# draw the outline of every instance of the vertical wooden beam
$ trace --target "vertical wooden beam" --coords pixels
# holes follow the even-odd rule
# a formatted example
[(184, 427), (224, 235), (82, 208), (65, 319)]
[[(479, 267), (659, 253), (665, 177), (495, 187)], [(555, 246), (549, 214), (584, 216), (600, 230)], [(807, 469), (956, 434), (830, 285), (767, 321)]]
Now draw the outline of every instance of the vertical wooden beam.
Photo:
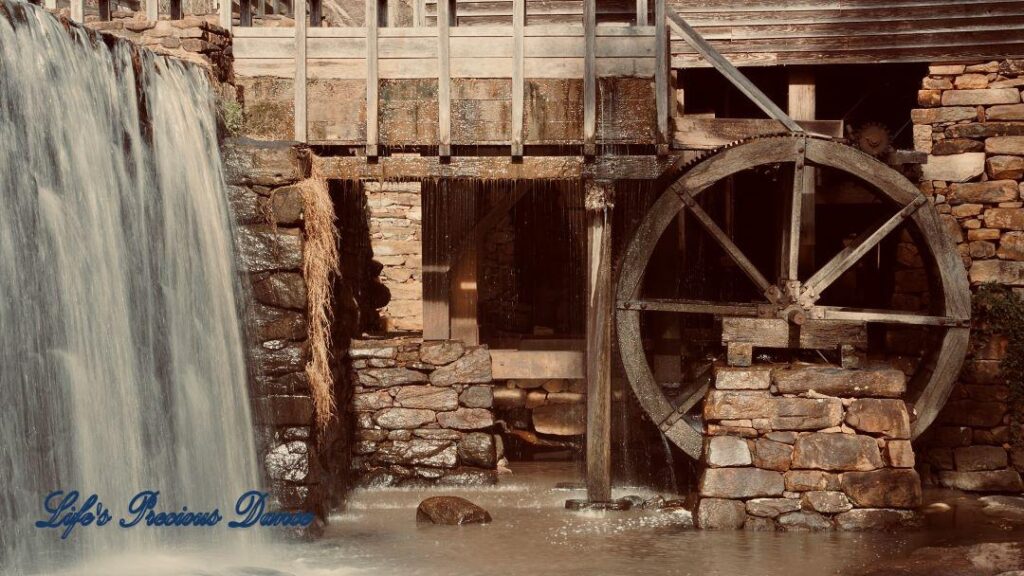
[[(310, 0), (310, 4), (309, 27), (320, 27), (322, 24), (322, 0)], [(262, 6), (263, 0), (259, 0)]]
[(584, 38), (585, 42), (583, 107), (584, 111), (583, 140), (585, 156), (596, 156), (596, 121), (597, 78), (596, 55), (596, 0), (583, 0)]
[(145, 9), (146, 7), (146, 19), (149, 21), (155, 21), (159, 19), (159, 0), (146, 0)]
[[(648, 26), (648, 15), (649, 9), (648, 0), (636, 0), (636, 26)], [(655, 15), (656, 20), (658, 15)], [(657, 20), (656, 21), (657, 26)]]
[(56, 10), (57, 8), (57, 4), (56, 0), (44, 0), (44, 7), (49, 10)]
[(306, 0), (294, 0), (295, 24), (295, 41), (296, 49), (295, 63), (296, 67), (294, 85), (294, 123), (295, 140), (302, 142), (307, 142), (307, 61), (306, 56), (307, 52), (306, 33), (307, 26), (306, 7)]
[(111, 17), (110, 14), (110, 0), (98, 0), (98, 5), (99, 21), (109, 21)]
[(366, 0), (365, 5), (367, 64), (366, 93), (366, 154), (369, 158), (378, 156), (379, 132), (379, 105), (378, 32), (379, 19), (378, 8), (378, 0)]
[(170, 20), (180, 20), (183, 16), (183, 11), (182, 0), (170, 0)]
[(459, 340), (468, 345), (479, 345), (478, 301), (478, 243), (475, 232), (477, 191), (468, 181), (453, 180), (449, 181), (455, 196), (443, 208), (454, 213), (449, 219), (449, 235), (453, 240), (450, 253), (453, 260), (450, 281), (450, 331), (452, 339)]
[[(815, 257), (814, 251), (815, 237), (815, 212), (816, 176), (814, 168), (808, 166), (803, 171), (802, 198), (800, 216), (801, 224), (799, 236), (800, 260), (800, 268), (814, 269)], [(813, 71), (808, 69), (794, 68), (789, 70), (788, 87), (788, 115), (795, 120), (816, 120), (816, 83)]]
[(239, 25), (242, 27), (248, 27), (252, 26), (252, 17), (251, 0), (239, 0)]
[(655, 0), (655, 77), (656, 107), (658, 132), (656, 149), (658, 155), (666, 155), (669, 151), (669, 143), (671, 142), (669, 101), (670, 93), (669, 80), (670, 64), (669, 45), (665, 11), (665, 0)]
[(423, 282), (423, 340), (446, 340), (450, 338), (450, 274), (449, 255), (451, 251), (451, 240), (448, 228), (448, 221), (450, 216), (448, 187), (451, 180), (442, 180), (435, 183), (421, 183), (421, 190), (423, 223), (422, 234)]
[[(266, 16), (266, 4), (267, 0), (257, 0), (258, 4), (257, 11), (258, 16), (262, 19)], [(318, 0), (314, 3), (315, 9), (319, 9), (320, 2)]]
[(413, 27), (421, 27), (425, 26), (425, 0), (413, 0)]
[(84, 22), (84, 0), (70, 0), (70, 16), (73, 21), (80, 23)]
[[(219, 25), (230, 33), (233, 24), (232, 7), (232, 0), (220, 0), (219, 13)], [(155, 3), (158, 0), (148, 0)]]
[(512, 22), (513, 34), (513, 54), (512, 83), (511, 87), (512, 97), (511, 156), (522, 156), (524, 151), (523, 133), (524, 111), (524, 64), (525, 60), (524, 41), (525, 11), (525, 0), (513, 0)]
[(438, 44), (438, 101), (439, 105), (438, 116), (439, 154), (443, 158), (451, 155), (451, 121), (450, 64), (449, 53), (450, 49), (449, 30), (454, 15), (450, 13), (451, 7), (448, 0), (438, 0), (436, 4), (437, 10)]
[(611, 500), (611, 408), (612, 300), (611, 229), (614, 188), (611, 182), (587, 181), (585, 204), (587, 216), (587, 278), (586, 345), (587, 411), (587, 485), (588, 499), (592, 502), (606, 502)]

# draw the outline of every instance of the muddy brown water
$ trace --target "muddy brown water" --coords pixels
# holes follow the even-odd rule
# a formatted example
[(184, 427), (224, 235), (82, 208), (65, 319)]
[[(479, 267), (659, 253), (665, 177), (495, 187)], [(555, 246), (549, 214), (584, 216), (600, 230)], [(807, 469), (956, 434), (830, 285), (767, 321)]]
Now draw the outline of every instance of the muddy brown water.
[[(906, 555), (919, 547), (966, 544), (985, 541), (1022, 540), (1024, 534), (982, 514), (976, 500), (951, 493), (932, 493), (929, 498), (953, 505), (945, 512), (931, 515), (929, 529), (896, 533), (794, 533), (706, 532), (693, 529), (689, 513), (634, 510), (623, 512), (570, 512), (564, 509), (565, 499), (583, 497), (583, 490), (554, 489), (559, 482), (579, 481), (574, 465), (514, 464), (515, 472), (496, 487), (418, 490), (387, 489), (355, 491), (345, 512), (333, 516), (323, 539), (316, 542), (270, 545), (255, 550), (209, 549), (113, 558), (78, 568), (66, 574), (97, 576), (349, 576), (476, 576), (601, 575), (788, 576), (854, 574)], [(486, 508), (494, 518), (489, 525), (437, 526), (415, 523), (415, 508), (423, 498), (445, 494), (460, 495)], [(647, 498), (655, 494), (637, 489), (616, 489), (616, 497), (633, 493)]]

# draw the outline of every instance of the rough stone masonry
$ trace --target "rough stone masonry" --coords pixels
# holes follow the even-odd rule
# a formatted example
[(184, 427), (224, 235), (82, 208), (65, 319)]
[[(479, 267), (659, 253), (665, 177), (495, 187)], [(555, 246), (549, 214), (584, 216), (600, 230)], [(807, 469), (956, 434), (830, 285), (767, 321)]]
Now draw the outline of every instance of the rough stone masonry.
[(913, 509), (921, 504), (921, 486), (910, 441), (910, 418), (902, 396), (907, 388), (904, 372), (886, 367), (851, 370), (818, 365), (795, 364), (778, 366), (716, 367), (715, 382), (705, 400), (703, 415), (707, 426), (696, 522), (700, 528), (802, 531), (885, 529), (915, 524), (920, 520)]
[[(1024, 60), (1007, 60), (965, 65), (931, 65), (918, 96), (920, 108), (912, 111), (914, 147), (930, 155), (922, 171), (921, 191), (934, 203), (962, 257), (973, 287), (992, 282), (1021, 289), (1024, 285), (1024, 105), (1021, 95), (1024, 84)], [(1006, 353), (1006, 337), (997, 335), (967, 360), (959, 383), (935, 424), (920, 441), (921, 469), (926, 481), (957, 489), (985, 492), (1020, 492), (1023, 488), (1020, 473), (1024, 468), (1024, 447), (1012, 443), (1014, 420), (1008, 383), (999, 375), (999, 365)], [(924, 308), (924, 265), (907, 237), (898, 250), (898, 261), (905, 269), (897, 273), (897, 297), (903, 306)]]

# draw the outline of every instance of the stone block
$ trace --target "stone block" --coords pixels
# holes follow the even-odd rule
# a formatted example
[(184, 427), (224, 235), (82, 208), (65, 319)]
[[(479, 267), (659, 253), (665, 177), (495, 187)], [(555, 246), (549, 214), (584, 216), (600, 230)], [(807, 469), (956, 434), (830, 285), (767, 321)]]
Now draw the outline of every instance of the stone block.
[(1006, 404), (1001, 402), (982, 402), (971, 400), (955, 400), (947, 403), (940, 415), (941, 422), (945, 424), (967, 426), (981, 428), (990, 428), (1000, 424), (1007, 409)]
[(927, 163), (922, 166), (922, 180), (938, 180), (952, 182), (966, 182), (984, 173), (985, 165), (985, 153), (978, 152), (941, 156), (929, 155)]
[(704, 419), (709, 420), (731, 420), (761, 418), (770, 414), (770, 404), (772, 399), (767, 392), (755, 391), (725, 391), (711, 390), (704, 404)]
[(261, 303), (282, 308), (305, 311), (306, 307), (306, 285), (302, 274), (297, 272), (267, 272), (253, 275), (251, 282), (254, 299)]
[(470, 386), (465, 388), (459, 396), (459, 403), (463, 406), (471, 408), (492, 408), (494, 401), (493, 390), (491, 386), (485, 385), (479, 386)]
[(781, 394), (803, 394), (811, 391), (832, 396), (851, 397), (875, 397), (898, 398), (906, 391), (906, 378), (903, 372), (895, 369), (879, 368), (856, 370), (844, 370), (840, 368), (817, 366), (803, 366), (773, 371), (773, 381)]
[(1005, 469), (1008, 465), (1008, 453), (1002, 446), (978, 446), (959, 447), (954, 450), (954, 459), (956, 470), (960, 472), (972, 472)]
[(993, 181), (970, 183), (954, 183), (949, 186), (947, 196), (950, 203), (994, 203), (1015, 201), (1019, 199), (1019, 191), (1017, 182), (1010, 180), (991, 180)]
[(832, 491), (840, 489), (840, 484), (839, 475), (827, 472), (816, 470), (790, 470), (785, 473), (784, 478), (786, 491), (793, 492), (818, 491)]
[(461, 341), (445, 340), (443, 341), (428, 341), (423, 343), (420, 348), (420, 361), (437, 366), (441, 366), (452, 363), (462, 357), (466, 349)]
[(771, 382), (770, 369), (766, 367), (754, 367), (744, 368), (723, 366), (715, 368), (715, 388), (721, 390), (752, 389), (768, 389)]
[(700, 492), (701, 496), (713, 498), (751, 498), (777, 496), (781, 496), (784, 490), (784, 481), (781, 473), (753, 468), (715, 468), (705, 470), (700, 483)]
[(962, 472), (958, 471), (940, 471), (939, 476), (939, 482), (942, 486), (972, 492), (1002, 492), (1015, 493), (1024, 491), (1024, 484), (1019, 473), (1015, 470), (999, 470), (995, 471)]
[(941, 105), (941, 96), (942, 92), (941, 90), (927, 89), (918, 90), (917, 102), (919, 106), (926, 107), (936, 107)]
[(848, 472), (841, 475), (841, 489), (858, 508), (915, 508), (921, 504), (922, 492), (920, 479), (916, 471), (909, 469), (884, 469), (866, 472)]
[(773, 398), (771, 403), (770, 422), (771, 428), (777, 430), (815, 430), (837, 426), (842, 422), (842, 402), (837, 398)]
[(988, 87), (989, 83), (987, 74), (973, 73), (969, 73), (956, 77), (955, 82), (954, 82), (956, 89), (960, 90), (983, 89)]
[(705, 458), (708, 467), (727, 467), (750, 466), (752, 462), (751, 454), (746, 441), (740, 438), (723, 436), (706, 439)]
[(388, 464), (428, 466), (446, 468), (454, 468), (458, 463), (456, 446), (449, 441), (414, 438), (409, 440), (392, 441), (384, 442), (374, 455), (374, 459), (379, 463)]
[(398, 406), (405, 408), (412, 408), (427, 409), (437, 411), (444, 411), (455, 410), (459, 405), (459, 395), (453, 388), (442, 388), (420, 385), (422, 386), (402, 386), (395, 389), (394, 398)]
[(437, 414), (437, 421), (444, 428), (463, 430), (476, 430), (486, 428), (492, 426), (494, 422), (493, 414), (490, 410), (478, 408), (458, 408), (457, 410), (449, 412), (441, 412)]
[(942, 95), (942, 106), (972, 106), (985, 105), (1014, 104), (1020, 102), (1020, 92), (1013, 88), (1003, 88), (999, 89), (974, 89), (945, 91)]
[(439, 368), (431, 373), (430, 381), (433, 385), (444, 386), (456, 384), (489, 383), (492, 379), (490, 354), (486, 348), (480, 347), (469, 352), (454, 362)]
[(784, 531), (824, 531), (831, 530), (833, 526), (829, 519), (816, 512), (804, 511), (800, 511), (780, 515), (777, 519), (778, 524)]
[(854, 507), (848, 498), (843, 492), (837, 491), (809, 491), (803, 493), (801, 497), (801, 502), (804, 509), (826, 514), (834, 514), (848, 511)]
[(995, 137), (1017, 137), (1024, 136), (1024, 124), (1017, 122), (990, 122), (975, 122), (963, 124), (956, 124), (945, 129), (944, 134), (945, 138), (962, 138), (985, 139)]
[(300, 270), (303, 262), (303, 241), (301, 229), (293, 228), (279, 228), (268, 225), (250, 225), (237, 227), (236, 237), (238, 257), (243, 271), (252, 273), (285, 270)]
[(383, 428), (392, 430), (401, 429), (414, 429), (435, 421), (436, 415), (432, 410), (403, 408), (388, 408), (379, 411), (374, 414), (374, 420), (377, 425)]
[(852, 427), (862, 432), (881, 435), (891, 438), (906, 439), (910, 438), (910, 421), (906, 406), (902, 400), (888, 399), (863, 398), (854, 400), (848, 407), (845, 422)]
[(260, 141), (241, 138), (227, 140), (221, 145), (222, 162), (224, 167), (225, 179), (229, 184), (243, 185), (280, 186), (293, 183), (306, 178), (309, 173), (309, 154), (301, 147), (293, 143), (277, 141)]
[(960, 107), (947, 107), (935, 108), (915, 109), (911, 111), (911, 117), (914, 124), (936, 124), (977, 119), (977, 109), (972, 106), (962, 106)]
[(1010, 105), (997, 105), (991, 107), (986, 110), (986, 119), (991, 121), (1020, 120), (1024, 120), (1024, 104), (1012, 104)]
[(353, 411), (374, 411), (393, 406), (392, 396), (387, 388), (370, 392), (354, 394), (351, 406)]
[(914, 468), (916, 463), (915, 455), (910, 440), (893, 440), (886, 443), (886, 454), (889, 465), (895, 468)]
[(737, 530), (742, 528), (746, 518), (745, 507), (743, 501), (714, 498), (702, 498), (697, 506), (696, 523), (699, 528), (710, 530)]
[(953, 76), (963, 74), (965, 70), (966, 66), (962, 64), (935, 64), (929, 66), (928, 74), (934, 76), (951, 75)]
[(986, 153), (993, 155), (1024, 155), (1024, 135), (1009, 135), (1007, 136), (998, 136), (987, 138), (985, 142), (986, 148)]
[(366, 387), (375, 388), (387, 387), (414, 384), (423, 384), (427, 382), (427, 376), (421, 372), (400, 367), (395, 367), (391, 368), (371, 368), (358, 371), (358, 376), (359, 384)]
[(938, 156), (959, 154), (973, 152), (984, 152), (984, 143), (978, 140), (966, 138), (948, 138), (934, 143), (932, 147), (931, 154)]
[(910, 510), (880, 509), (855, 509), (835, 516), (835, 522), (838, 529), (848, 531), (889, 531), (902, 528), (920, 527), (923, 523), (923, 518), (915, 512)]
[(490, 434), (477, 432), (467, 433), (458, 443), (457, 448), (457, 453), (459, 460), (462, 465), (473, 466), (485, 468), (494, 468), (497, 462), (496, 449), (494, 441), (494, 437)]
[(539, 407), (533, 410), (532, 417), (534, 428), (538, 433), (566, 436), (582, 435), (585, 431), (586, 411), (584, 405), (575, 405), (553, 404)]
[(754, 466), (759, 468), (784, 472), (790, 469), (792, 461), (793, 446), (789, 444), (775, 441), (769, 439), (761, 438), (754, 441), (753, 462)]
[(817, 469), (831, 471), (851, 471), (855, 470), (866, 471), (881, 468), (883, 464), (877, 443), (874, 438), (858, 435), (814, 433), (798, 438), (794, 448), (793, 467), (803, 469)]
[(768, 518), (774, 518), (782, 514), (798, 511), (802, 508), (799, 500), (790, 498), (756, 498), (746, 501), (746, 513), (754, 516)]

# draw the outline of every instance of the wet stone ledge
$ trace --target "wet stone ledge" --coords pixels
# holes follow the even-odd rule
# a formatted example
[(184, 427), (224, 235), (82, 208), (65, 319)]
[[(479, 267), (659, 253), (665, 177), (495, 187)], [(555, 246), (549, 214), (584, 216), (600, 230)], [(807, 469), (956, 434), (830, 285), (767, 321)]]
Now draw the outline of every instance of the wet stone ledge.
[(495, 434), (490, 353), (486, 348), (466, 346), (458, 341), (424, 341), (410, 337), (381, 340), (353, 340), (349, 352), (354, 380), (354, 395), (350, 406), (356, 425), (352, 465), (363, 487), (376, 487), (444, 484), (453, 485), (494, 484), (498, 462), (503, 456), (501, 437)]
[(759, 531), (807, 531), (887, 529), (917, 525), (922, 520), (914, 510), (921, 504), (922, 491), (910, 438), (910, 416), (901, 397), (907, 384), (903, 372), (888, 368), (845, 369), (808, 365), (787, 366), (716, 367), (715, 383), (705, 399), (704, 416), (707, 425), (695, 523), (703, 529), (743, 529)]

